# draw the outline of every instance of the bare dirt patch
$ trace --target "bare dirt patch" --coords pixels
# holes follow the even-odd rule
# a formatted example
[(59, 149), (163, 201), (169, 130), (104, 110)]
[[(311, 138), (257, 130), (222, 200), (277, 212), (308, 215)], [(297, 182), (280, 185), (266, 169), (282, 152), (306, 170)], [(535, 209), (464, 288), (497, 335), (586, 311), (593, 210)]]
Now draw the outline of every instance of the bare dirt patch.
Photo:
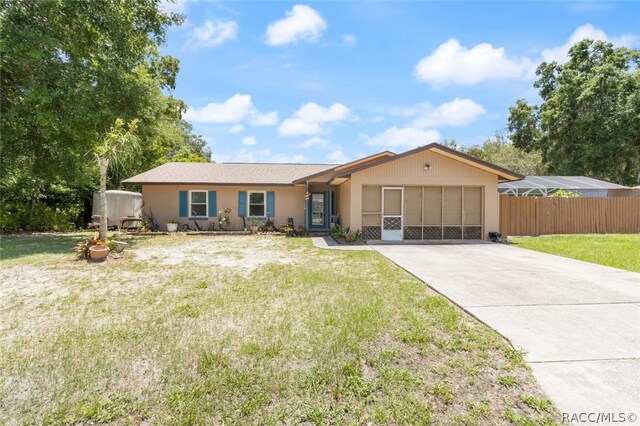
[[(204, 236), (192, 238), (178, 236), (166, 238), (173, 238), (178, 244), (170, 246), (166, 245), (161, 247), (145, 248), (138, 248), (130, 250), (136, 261), (145, 262), (151, 261), (163, 265), (177, 265), (187, 262), (194, 262), (202, 265), (219, 266), (233, 268), (237, 270), (241, 270), (246, 274), (261, 266), (271, 263), (282, 264), (289, 264), (296, 263), (295, 252), (291, 257), (282, 255), (280, 249), (282, 245), (282, 237), (258, 236), (218, 236), (214, 237)], [(180, 239), (188, 238), (186, 242)]]

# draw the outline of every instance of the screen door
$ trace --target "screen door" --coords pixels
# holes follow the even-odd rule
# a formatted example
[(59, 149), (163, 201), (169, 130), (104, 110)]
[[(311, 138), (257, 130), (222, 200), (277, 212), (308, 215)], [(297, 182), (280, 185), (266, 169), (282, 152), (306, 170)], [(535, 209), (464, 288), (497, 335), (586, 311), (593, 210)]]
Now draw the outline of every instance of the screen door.
[(323, 228), (326, 226), (325, 219), (325, 193), (311, 193), (311, 227), (318, 228)]
[(382, 187), (382, 227), (381, 236), (382, 240), (392, 241), (401, 240), (403, 239), (403, 188), (399, 187)]

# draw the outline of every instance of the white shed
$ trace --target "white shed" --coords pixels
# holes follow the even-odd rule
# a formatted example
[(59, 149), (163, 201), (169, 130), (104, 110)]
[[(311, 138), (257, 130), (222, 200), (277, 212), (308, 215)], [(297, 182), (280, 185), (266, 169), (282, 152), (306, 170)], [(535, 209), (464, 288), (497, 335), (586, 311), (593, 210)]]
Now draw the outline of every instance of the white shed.
[[(107, 218), (109, 227), (115, 227), (120, 226), (122, 218), (131, 218), (142, 219), (142, 193), (118, 190), (106, 190), (107, 206)], [(99, 223), (101, 207), (99, 192), (94, 192), (93, 197), (92, 222)]]

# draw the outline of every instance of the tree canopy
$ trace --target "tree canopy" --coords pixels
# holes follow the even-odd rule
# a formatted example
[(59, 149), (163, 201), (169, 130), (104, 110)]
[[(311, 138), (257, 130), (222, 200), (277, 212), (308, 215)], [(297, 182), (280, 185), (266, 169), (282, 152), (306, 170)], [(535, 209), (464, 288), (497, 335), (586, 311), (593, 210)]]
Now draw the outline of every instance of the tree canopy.
[(445, 141), (445, 145), (487, 162), (494, 164), (523, 175), (545, 175), (546, 169), (542, 162), (542, 157), (540, 152), (534, 150), (527, 152), (515, 146), (504, 132), (499, 131), (492, 137), (485, 140), (482, 145), (476, 145), (469, 147), (459, 146), (455, 140)]
[(110, 175), (110, 187), (117, 186), (122, 174), (140, 171), (173, 159), (185, 161), (210, 161), (210, 154), (201, 138), (193, 134), (190, 125), (180, 118), (187, 105), (171, 96), (179, 68), (178, 59), (158, 53), (169, 27), (183, 22), (182, 15), (165, 13), (157, 0), (27, 1), (10, 0), (3, 2), (0, 14), (0, 133), (2, 137), (2, 155), (0, 159), (0, 201), (2, 205), (1, 225), (6, 228), (9, 216), (16, 226), (34, 225), (33, 216), (44, 204), (57, 210), (70, 209), (67, 217), (73, 217), (98, 186), (98, 170), (92, 155), (102, 136), (118, 118), (128, 121), (137, 119), (141, 150), (130, 168)]
[(634, 184), (640, 180), (640, 71), (638, 67), (640, 59), (640, 51), (626, 48), (614, 48), (610, 42), (582, 40), (570, 49), (568, 62), (561, 64), (554, 62), (543, 62), (537, 69), (534, 87), (538, 89), (542, 101), (541, 105), (531, 105), (520, 99), (510, 108), (509, 125), (514, 146), (529, 152), (539, 150), (550, 173), (561, 175), (582, 175), (624, 184)]

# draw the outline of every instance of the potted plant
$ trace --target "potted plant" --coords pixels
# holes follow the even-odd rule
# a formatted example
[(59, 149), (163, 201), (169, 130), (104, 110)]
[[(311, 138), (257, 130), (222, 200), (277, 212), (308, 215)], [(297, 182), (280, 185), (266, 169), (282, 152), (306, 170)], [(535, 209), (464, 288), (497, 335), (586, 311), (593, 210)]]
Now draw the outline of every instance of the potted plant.
[(92, 260), (103, 260), (108, 256), (109, 252), (109, 248), (104, 243), (100, 242), (96, 243), (98, 244), (92, 245), (89, 248), (89, 250), (90, 256)]
[(250, 222), (250, 229), (253, 234), (258, 233), (260, 226), (260, 221), (257, 221), (259, 220), (253, 218)]
[(166, 223), (167, 231), (170, 232), (177, 232), (178, 228), (178, 223), (175, 221), (169, 221)]

